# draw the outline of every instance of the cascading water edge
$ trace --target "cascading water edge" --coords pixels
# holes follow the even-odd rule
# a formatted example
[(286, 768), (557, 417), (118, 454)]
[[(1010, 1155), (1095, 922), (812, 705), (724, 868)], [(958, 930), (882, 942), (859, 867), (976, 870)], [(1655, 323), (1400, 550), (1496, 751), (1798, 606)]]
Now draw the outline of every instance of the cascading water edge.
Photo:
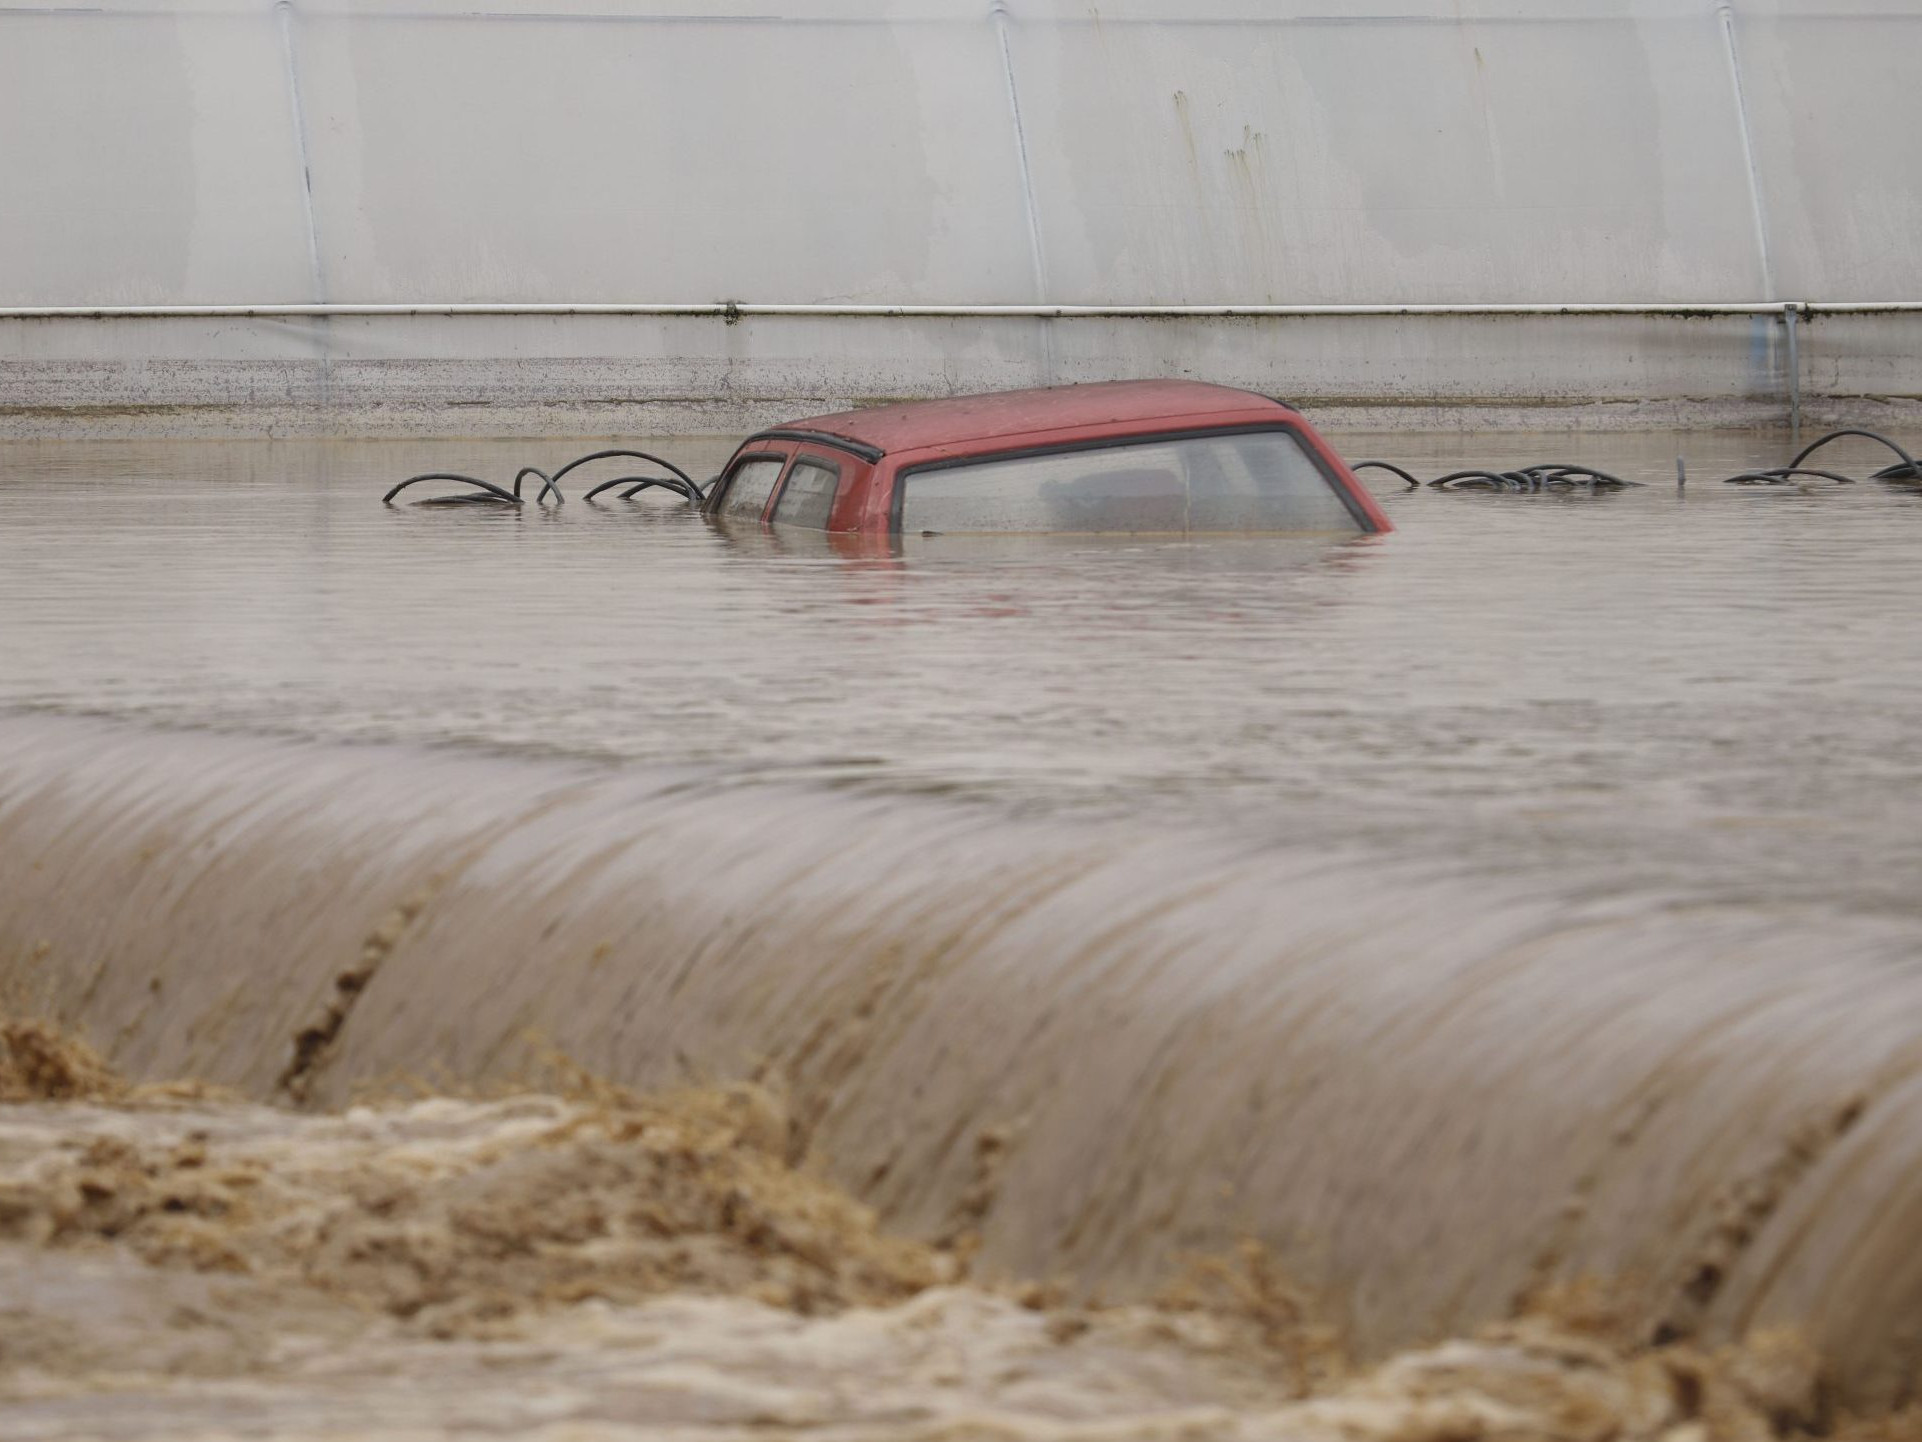
[(1547, 1282), (1595, 1273), (1622, 1284), (1649, 1336), (1725, 1339), (1776, 1323), (1806, 1330), (1854, 1399), (1899, 1400), (1910, 1383), (1922, 1274), (1910, 1243), (1922, 1214), (1916, 1013), (1922, 933), (1912, 922), (1757, 903), (1711, 906), (1653, 894), (1585, 896), (1532, 881), (1137, 823), (1016, 819), (989, 807), (798, 786), (726, 784), (710, 773), (491, 757), (447, 749), (293, 742), (22, 715), (0, 720), (0, 985), (83, 1032), (132, 1075), (197, 1077), (294, 1106), (330, 1106), (412, 1077), (481, 1085), (514, 1080), (550, 1046), (612, 1080), (647, 1087), (752, 1076), (788, 1094), (790, 1157), (850, 1187), (893, 1227), (923, 1238), (979, 1231), (982, 1266), (1122, 1294), (1150, 1289), (1182, 1256), (1257, 1238), (1323, 1295), (1362, 1353), (1377, 1355), (1507, 1315)]

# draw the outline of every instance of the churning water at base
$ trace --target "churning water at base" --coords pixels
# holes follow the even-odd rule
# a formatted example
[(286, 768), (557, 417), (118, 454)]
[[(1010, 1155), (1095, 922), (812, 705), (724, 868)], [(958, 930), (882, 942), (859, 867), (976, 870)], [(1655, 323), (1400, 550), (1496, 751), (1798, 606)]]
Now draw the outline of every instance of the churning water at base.
[[(1180, 1253), (1258, 1237), (1334, 1304), (1357, 1346), (1374, 1353), (1509, 1313), (1542, 1287), (1590, 1272), (1620, 1278), (1645, 1336), (1718, 1338), (1779, 1322), (1806, 1327), (1860, 1396), (1905, 1396), (1918, 1359), (1922, 954), (1922, 726), (1922, 509), (1893, 486), (1745, 491), (1698, 479), (1781, 459), (1779, 438), (1685, 439), (1696, 482), (1675, 494), (1672, 438), (1397, 439), (1344, 444), (1433, 471), (1452, 461), (1586, 460), (1655, 484), (1613, 496), (1526, 497), (1384, 492), (1397, 533), (1353, 542), (911, 541), (890, 549), (803, 535), (733, 534), (658, 504), (492, 512), (381, 509), (381, 483), (432, 465), (496, 475), (586, 446), (321, 445), (9, 446), (0, 451), (0, 647), (0, 966), (139, 1075), (198, 1075), (268, 1097), (330, 1103), (396, 1074), (516, 1075), (545, 1038), (600, 1072), (647, 1085), (754, 1074), (790, 1098), (793, 1147), (917, 1237), (978, 1233), (987, 1265), (1144, 1288)], [(655, 443), (712, 468), (722, 444)]]

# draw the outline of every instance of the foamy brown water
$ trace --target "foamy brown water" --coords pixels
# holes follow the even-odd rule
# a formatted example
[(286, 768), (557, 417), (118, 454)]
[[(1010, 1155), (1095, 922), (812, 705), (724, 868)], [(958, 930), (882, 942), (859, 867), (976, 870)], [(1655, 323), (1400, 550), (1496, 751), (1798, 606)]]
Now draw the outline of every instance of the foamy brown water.
[[(129, 1092), (92, 1066), (80, 1078), (96, 1099), (0, 1107), (0, 1409), (9, 1439), (271, 1437), (408, 1439), (427, 1436), (1132, 1439), (1297, 1437), (1315, 1439), (1771, 1437), (1835, 1423), (1813, 1354), (1785, 1335), (1718, 1352), (1634, 1344), (1605, 1311), (1564, 1304), (1364, 1371), (1346, 1365), (1337, 1339), (1256, 1255), (1197, 1269), (1185, 1287), (1153, 1304), (1086, 1307), (1036, 1289), (966, 1283), (967, 1247), (930, 1248), (880, 1236), (867, 1210), (779, 1161), (787, 1129), (776, 1100), (755, 1087), (637, 1099), (610, 1090), (386, 1103), (315, 1117), (173, 1090)], [(25, 1030), (44, 1090), (48, 1033)], [(0, 1080), (24, 1030), (0, 1036)]]

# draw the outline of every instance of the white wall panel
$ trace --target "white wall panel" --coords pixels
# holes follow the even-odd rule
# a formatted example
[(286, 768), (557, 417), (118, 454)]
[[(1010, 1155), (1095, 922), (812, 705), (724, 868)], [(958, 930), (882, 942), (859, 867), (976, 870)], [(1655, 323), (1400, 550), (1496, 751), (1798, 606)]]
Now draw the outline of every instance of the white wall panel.
[[(1907, 298), (1922, 288), (1910, 246), (1922, 218), (1922, 89), (1909, 74), (1922, 47), (1922, 0), (1183, 0), (517, 0), (482, 12), (465, 0), (54, 0), (29, 7), (0, 0), (0, 304), (464, 300), (1276, 303)], [(1728, 56), (1731, 34), (1741, 61), (1750, 146)], [(315, 272), (300, 164), (311, 156)]]
[(318, 220), (331, 292), (355, 300), (717, 299), (777, 295), (798, 300), (1022, 299), (1032, 283), (1011, 126), (992, 29), (983, 23), (896, 25), (813, 21), (325, 13), (302, 19), (301, 62), (311, 109)]
[(67, 12), (0, 8), (0, 304), (61, 304), (78, 297), (101, 304), (210, 301), (239, 294), (288, 301), (311, 299), (297, 146), (278, 28), (271, 7), (255, 3), (239, 10)]
[(1737, 28), (1778, 289), (1784, 296), (1821, 295), (1838, 301), (1922, 295), (1922, 82), (1922, 6), (1903, 0), (1836, 0), (1832, 5), (1741, 0)]
[(1102, 8), (1100, 24), (1068, 20), (1018, 26), (1020, 75), (1030, 114), (1038, 193), (1059, 301), (1093, 301), (1118, 295), (1169, 302), (1584, 301), (1655, 298), (1756, 299), (1763, 291), (1738, 125), (1714, 12), (1696, 4), (1657, 18), (1634, 18), (1621, 7), (1533, 5), (1473, 20), (1474, 6), (1428, 15), (1405, 3), (1378, 17), (1362, 6), (1256, 7), (1239, 19), (1199, 17), (1195, 6), (1140, 1)]

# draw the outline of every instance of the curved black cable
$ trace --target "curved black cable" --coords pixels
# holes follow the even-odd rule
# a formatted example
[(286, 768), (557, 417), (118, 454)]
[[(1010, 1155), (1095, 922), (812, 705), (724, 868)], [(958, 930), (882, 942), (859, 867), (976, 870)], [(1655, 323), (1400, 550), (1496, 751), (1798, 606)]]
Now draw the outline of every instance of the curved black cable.
[(542, 482), (542, 489), (537, 494), (537, 502), (544, 503), (549, 491), (554, 495), (556, 504), (564, 504), (564, 497), (552, 478), (539, 468), (529, 465), (522, 467), (515, 477), (513, 484), (513, 492), (516, 498), (520, 497), (523, 480), (530, 474), (539, 477)]
[(1842, 484), (1856, 484), (1855, 479), (1825, 470), (1796, 466), (1744, 472), (1726, 479), (1724, 483), (1742, 485), (1779, 485), (1792, 484), (1795, 476), (1801, 475), (1814, 476)]
[(648, 452), (622, 448), (608, 448), (579, 457), (550, 474), (535, 465), (522, 466), (513, 479), (511, 490), (480, 478), (452, 472), (425, 473), (407, 478), (383, 495), (383, 503), (392, 504), (395, 496), (412, 485), (429, 481), (451, 481), (475, 487), (480, 494), (429, 498), (436, 503), (470, 503), (524, 505), (523, 486), (528, 477), (536, 477), (541, 483), (534, 500), (544, 506), (551, 495), (556, 506), (566, 501), (557, 481), (576, 468), (598, 460), (619, 457), (640, 459), (671, 473), (671, 477), (627, 475), (596, 485), (587, 493), (586, 500), (614, 487), (628, 487), (621, 498), (628, 499), (651, 486), (666, 489), (698, 508), (706, 498), (702, 486), (673, 462)]
[(705, 498), (698, 486), (668, 478), (643, 477), (635, 478), (636, 484), (622, 494), (621, 500), (631, 499), (641, 491), (651, 487), (660, 487), (671, 491), (689, 501), (690, 505), (700, 506)]
[(1856, 478), (1825, 469), (1810, 467), (1804, 464), (1810, 456), (1827, 445), (1846, 437), (1859, 437), (1878, 443), (1900, 457), (1900, 461), (1872, 473), (1870, 479), (1888, 481), (1909, 480), (1922, 481), (1922, 464), (1893, 440), (1872, 431), (1851, 428), (1830, 432), (1807, 445), (1785, 466), (1751, 469), (1726, 478), (1724, 484), (1745, 485), (1793, 485), (1797, 477), (1814, 477), (1840, 484), (1851, 485), (1856, 483)]
[(428, 481), (452, 481), (479, 487), (485, 494), (481, 495), (434, 498), (438, 500), (471, 503), (499, 503), (515, 505), (523, 504), (517, 490), (511, 491), (485, 480), (457, 473), (424, 473), (406, 479), (395, 486), (382, 497), (383, 504), (392, 504), (394, 497), (409, 486)]
[(1419, 488), (1422, 483), (1410, 473), (1398, 466), (1388, 462), (1376, 460), (1367, 460), (1350, 464), (1350, 469), (1353, 473), (1369, 469), (1378, 469), (1388, 471), (1403, 480), (1409, 488)]
[(1877, 442), (1893, 452), (1901, 459), (1903, 469), (1915, 476), (1922, 477), (1922, 465), (1897, 443), (1877, 433), (1861, 429), (1844, 429), (1827, 434), (1806, 447), (1790, 461), (1788, 469), (1800, 468), (1806, 459), (1816, 451), (1837, 440), (1852, 436), (1864, 438)]
[(627, 449), (608, 449), (588, 454), (568, 463), (555, 472), (553, 478), (556, 482), (573, 469), (595, 460), (618, 457), (641, 459), (669, 471), (697, 494), (701, 490), (688, 474), (666, 459), (643, 451)]
[(1528, 492), (1578, 489), (1600, 490), (1639, 487), (1645, 483), (1625, 479), (1594, 467), (1572, 463), (1550, 462), (1537, 463), (1513, 470), (1470, 468), (1454, 471), (1424, 482), (1399, 465), (1381, 460), (1365, 460), (1350, 464), (1351, 471), (1378, 469), (1397, 475), (1411, 489), (1427, 486), (1447, 490)]
[(1545, 480), (1555, 480), (1567, 476), (1583, 476), (1596, 483), (1607, 486), (1624, 488), (1639, 487), (1645, 483), (1626, 479), (1590, 466), (1565, 463), (1546, 463), (1525, 468), (1530, 472), (1542, 475)]
[(669, 477), (650, 477), (627, 475), (601, 482), (585, 493), (583, 499), (590, 502), (601, 492), (620, 487), (629, 487), (621, 495), (621, 499), (630, 499), (641, 490), (653, 487), (667, 489), (698, 507), (701, 500), (700, 492), (688, 482)]

